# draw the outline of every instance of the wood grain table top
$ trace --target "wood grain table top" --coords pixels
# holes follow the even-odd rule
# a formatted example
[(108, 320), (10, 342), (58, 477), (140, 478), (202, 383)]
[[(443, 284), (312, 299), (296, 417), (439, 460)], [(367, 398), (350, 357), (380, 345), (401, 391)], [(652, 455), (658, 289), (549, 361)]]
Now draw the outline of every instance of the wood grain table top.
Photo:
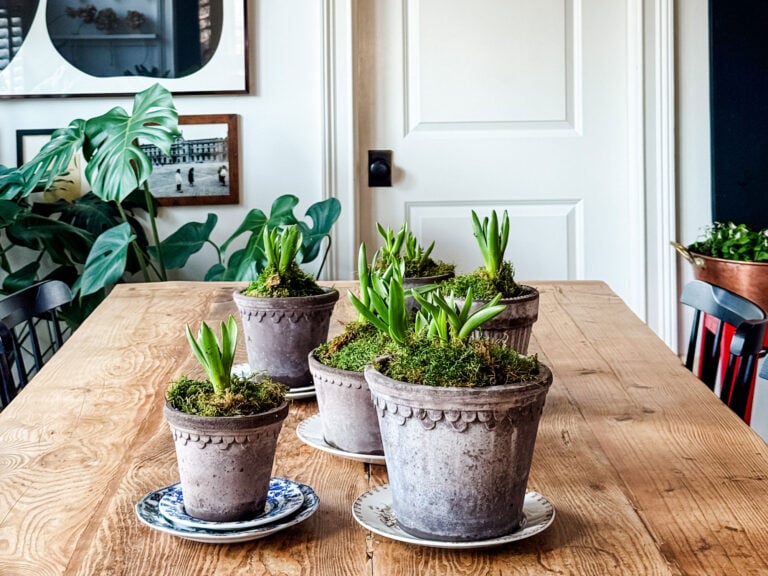
[[(533, 330), (532, 351), (554, 371), (554, 381), (542, 416), (529, 485), (552, 502), (557, 512), (553, 525), (535, 537), (494, 548), (458, 551), (422, 547), (383, 538), (357, 525), (350, 510), (357, 495), (387, 482), (386, 467), (343, 459), (307, 446), (295, 435), (298, 424), (318, 411), (314, 399), (293, 401), (279, 439), (274, 473), (311, 485), (321, 500), (319, 510), (307, 521), (258, 541), (227, 545), (192, 542), (152, 530), (137, 519), (133, 506), (147, 493), (179, 480), (171, 436), (162, 414), (164, 392), (170, 381), (180, 374), (200, 375), (183, 334), (184, 323), (217, 322), (236, 312), (232, 298), (236, 283), (173, 282), (119, 285), (0, 416), (0, 574), (4, 576), (59, 575), (382, 575), (510, 574), (635, 575), (768, 574), (768, 461), (766, 444), (681, 365), (680, 361), (604, 284), (597, 282), (534, 282), (541, 292), (540, 317)], [(354, 282), (336, 282), (342, 293), (332, 324), (332, 334), (354, 315), (344, 293)]]

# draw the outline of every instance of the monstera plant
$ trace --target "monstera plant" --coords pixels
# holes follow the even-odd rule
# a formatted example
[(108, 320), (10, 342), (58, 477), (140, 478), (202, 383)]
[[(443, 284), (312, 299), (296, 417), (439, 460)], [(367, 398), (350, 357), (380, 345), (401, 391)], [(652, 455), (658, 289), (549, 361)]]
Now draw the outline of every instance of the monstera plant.
[[(292, 211), (299, 201), (295, 196), (285, 195), (275, 200), (269, 218), (259, 209), (251, 210), (232, 236), (220, 248), (210, 239), (217, 222), (216, 214), (208, 214), (205, 222), (188, 222), (161, 241), (157, 227), (157, 203), (147, 184), (153, 165), (139, 144), (153, 144), (167, 155), (174, 140), (179, 135), (178, 116), (169, 91), (156, 84), (135, 96), (131, 115), (119, 106), (88, 120), (78, 119), (54, 133), (34, 158), (16, 169), (0, 168), (0, 267), (5, 273), (2, 290), (9, 293), (45, 278), (59, 278), (71, 285), (76, 296), (66, 318), (76, 326), (105, 295), (110, 286), (136, 274), (144, 281), (168, 280), (168, 270), (185, 266), (189, 258), (210, 243), (218, 258), (205, 277), (211, 280), (249, 280), (255, 278), (266, 263), (262, 241), (264, 228), (273, 229), (295, 224), (301, 227), (304, 241), (301, 250), (302, 264), (319, 257), (324, 238), (328, 238), (325, 255), (330, 245), (329, 230), (341, 212), (338, 200), (329, 199), (310, 206), (306, 213), (313, 225), (298, 221)], [(83, 154), (85, 173), (91, 192), (71, 202), (60, 200), (54, 203), (34, 202), (32, 194), (54, 187), (66, 172), (74, 155)], [(237, 251), (225, 262), (223, 254), (232, 241), (243, 234), (251, 234), (246, 247)], [(148, 232), (139, 219), (139, 212), (147, 213)]]

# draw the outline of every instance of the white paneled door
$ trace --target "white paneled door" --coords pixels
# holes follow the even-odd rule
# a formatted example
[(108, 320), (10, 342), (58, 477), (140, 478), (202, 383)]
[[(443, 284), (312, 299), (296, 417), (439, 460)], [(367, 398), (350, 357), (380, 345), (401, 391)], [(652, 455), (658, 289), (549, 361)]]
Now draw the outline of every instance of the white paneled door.
[[(358, 116), (359, 235), (369, 246), (378, 244), (375, 222), (397, 228), (405, 219), (424, 242), (437, 241), (436, 256), (456, 262), (461, 272), (480, 265), (480, 256), (471, 232), (470, 209), (486, 215), (493, 209), (508, 210), (513, 225), (507, 256), (516, 266), (518, 279), (531, 281), (551, 279), (603, 279), (642, 317), (645, 287), (642, 167), (642, 101), (637, 97), (643, 81), (636, 82), (642, 39), (632, 21), (635, 4), (630, 0), (370, 0), (355, 4), (355, 88)], [(368, 150), (393, 150), (393, 187), (367, 188)]]

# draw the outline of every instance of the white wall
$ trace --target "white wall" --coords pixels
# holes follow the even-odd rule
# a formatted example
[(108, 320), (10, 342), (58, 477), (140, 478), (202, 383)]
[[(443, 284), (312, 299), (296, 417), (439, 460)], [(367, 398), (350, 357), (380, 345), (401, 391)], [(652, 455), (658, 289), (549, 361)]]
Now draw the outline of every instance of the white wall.
[[(301, 216), (309, 205), (322, 198), (322, 24), (321, 3), (304, 0), (248, 0), (249, 54), (251, 95), (223, 96), (178, 96), (173, 99), (180, 114), (203, 114), (232, 113), (240, 115), (240, 206), (161, 208), (161, 237), (187, 221), (204, 221), (208, 212), (217, 212), (219, 223), (214, 233), (214, 241), (221, 242), (237, 227), (249, 209), (260, 208), (267, 213), (274, 198), (288, 192), (302, 199), (296, 213)], [(101, 114), (117, 104), (130, 110), (132, 100), (125, 98), (26, 99), (0, 101), (0, 164), (14, 167), (16, 163), (15, 134), (16, 129), (55, 128), (66, 126), (73, 118), (87, 118)], [(205, 247), (202, 253), (194, 256), (180, 277), (187, 279), (200, 279), (214, 260), (213, 248)]]
[[(678, 193), (678, 240), (687, 245), (697, 239), (703, 227), (711, 222), (710, 110), (709, 105), (709, 64), (708, 3), (701, 0), (680, 0), (676, 2), (677, 42), (676, 74), (678, 155), (677, 159)], [(686, 262), (681, 262), (681, 283), (693, 278), (690, 268)]]

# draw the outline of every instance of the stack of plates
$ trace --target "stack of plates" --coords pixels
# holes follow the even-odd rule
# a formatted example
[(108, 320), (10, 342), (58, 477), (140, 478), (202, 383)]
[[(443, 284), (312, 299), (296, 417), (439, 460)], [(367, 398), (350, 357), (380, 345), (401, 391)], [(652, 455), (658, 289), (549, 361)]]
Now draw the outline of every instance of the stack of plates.
[(243, 542), (262, 538), (304, 521), (314, 513), (319, 505), (319, 499), (311, 487), (285, 478), (271, 478), (270, 485), (264, 512), (259, 516), (246, 520), (231, 522), (215, 522), (198, 519), (188, 515), (184, 508), (181, 486), (177, 483), (149, 493), (136, 504), (135, 509), (138, 518), (151, 528), (183, 538), (206, 543), (232, 543)]
[[(315, 386), (314, 383), (308, 386), (291, 388), (289, 392), (286, 394), (286, 398), (295, 400), (311, 398), (315, 397)], [(243, 377), (252, 374), (253, 372), (248, 364), (244, 363), (245, 364), (237, 364), (232, 367), (232, 374)]]

